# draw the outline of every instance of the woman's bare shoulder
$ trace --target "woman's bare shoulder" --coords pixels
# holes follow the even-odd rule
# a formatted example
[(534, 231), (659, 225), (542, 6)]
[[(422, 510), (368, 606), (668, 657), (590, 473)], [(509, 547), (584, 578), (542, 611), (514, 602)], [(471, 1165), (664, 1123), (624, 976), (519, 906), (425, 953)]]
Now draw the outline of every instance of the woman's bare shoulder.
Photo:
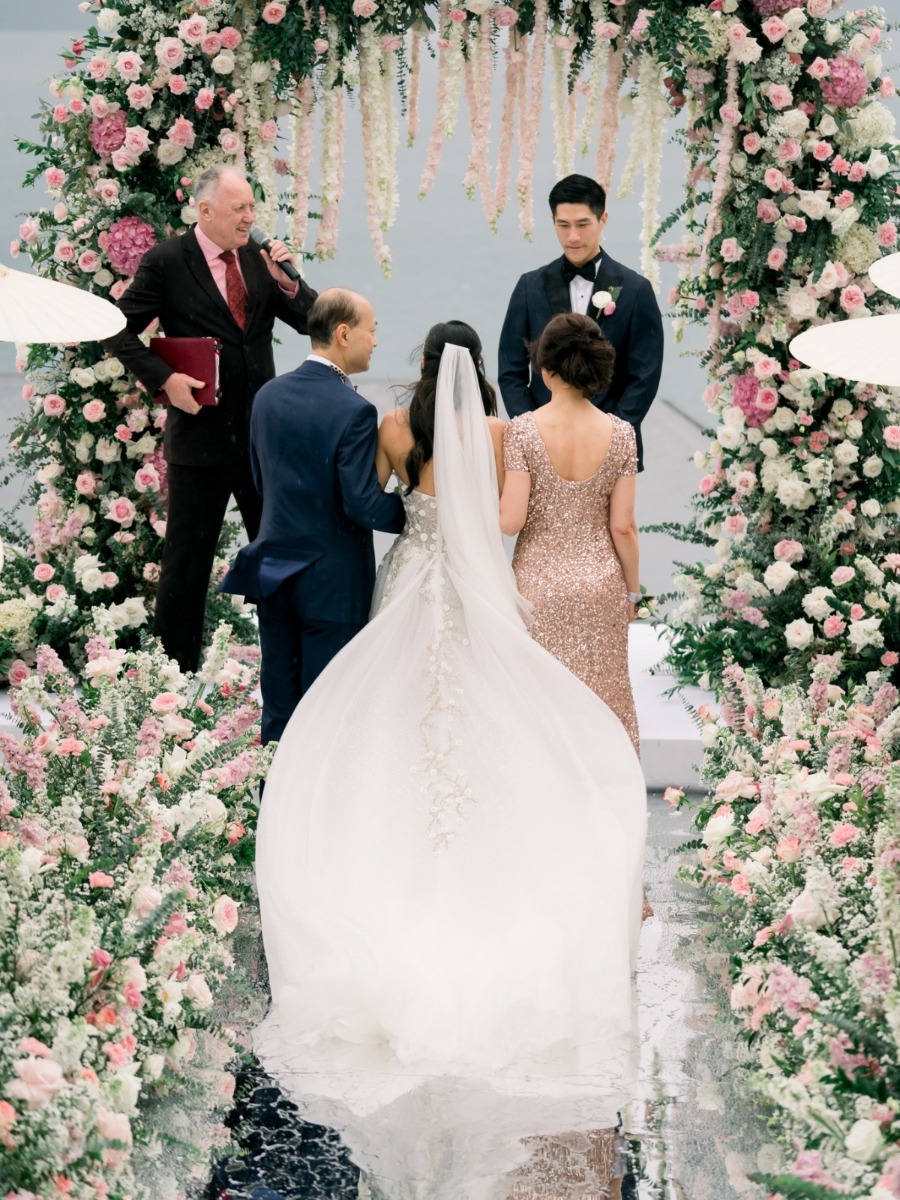
[(382, 419), (381, 428), (385, 437), (409, 436), (409, 411), (404, 408), (397, 408), (387, 412)]

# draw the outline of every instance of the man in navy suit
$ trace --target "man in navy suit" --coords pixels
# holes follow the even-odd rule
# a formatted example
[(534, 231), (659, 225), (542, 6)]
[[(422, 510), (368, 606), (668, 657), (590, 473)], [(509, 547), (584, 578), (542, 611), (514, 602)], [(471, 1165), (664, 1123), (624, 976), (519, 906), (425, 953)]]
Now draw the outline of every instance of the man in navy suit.
[[(656, 394), (662, 370), (663, 335), (660, 311), (650, 283), (636, 272), (614, 261), (600, 246), (608, 216), (605, 190), (590, 177), (572, 174), (557, 183), (550, 192), (549, 203), (563, 256), (550, 264), (522, 275), (513, 292), (501, 333), (499, 349), (499, 387), (510, 418), (544, 405), (551, 397), (539, 374), (531, 371), (529, 347), (540, 335), (552, 316), (560, 312), (575, 311), (595, 317), (617, 353), (609, 390), (594, 398), (594, 403), (635, 426), (639, 467), (643, 469), (640, 425)], [(598, 307), (593, 298), (606, 301)]]
[(334, 287), (320, 294), (306, 317), (313, 351), (297, 369), (264, 385), (255, 397), (250, 426), (250, 464), (263, 507), (258, 537), (240, 551), (221, 588), (257, 602), (261, 647), (262, 743), (279, 739), (300, 698), (333, 657), (367, 622), (376, 571), (372, 531), (400, 532), (406, 520), (401, 499), (380, 488), (375, 468), (378, 417), (374, 406), (358, 395), (348, 376), (367, 370), (376, 341), (376, 315), (364, 296)]

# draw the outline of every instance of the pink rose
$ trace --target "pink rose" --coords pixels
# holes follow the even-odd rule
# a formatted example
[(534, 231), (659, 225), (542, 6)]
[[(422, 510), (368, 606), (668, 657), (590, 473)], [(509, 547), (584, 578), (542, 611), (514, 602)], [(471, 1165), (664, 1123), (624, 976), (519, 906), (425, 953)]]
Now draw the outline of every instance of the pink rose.
[(322, 38), (314, 39), (313, 46), (315, 53), (319, 56), (326, 54), (329, 48), (329, 43), (327, 39)]
[(101, 871), (90, 872), (88, 879), (88, 883), (91, 888), (112, 888), (116, 881), (109, 875)]
[(107, 78), (111, 69), (111, 64), (108, 58), (96, 53), (87, 65), (87, 72), (95, 82), (101, 82)]
[(187, 82), (183, 76), (174, 74), (168, 78), (168, 85), (169, 89), (173, 95), (183, 95), (187, 90)]
[(26, 664), (20, 659), (16, 659), (10, 665), (7, 672), (10, 684), (13, 686), (19, 686), (30, 675), (30, 670)]
[(777, 15), (773, 15), (763, 22), (761, 27), (764, 35), (769, 41), (774, 43), (782, 40), (789, 30), (789, 26)]
[(101, 577), (104, 587), (111, 588), (115, 587), (119, 581), (119, 577), (115, 572), (107, 571), (108, 572), (103, 572)]
[(183, 707), (183, 700), (177, 693), (171, 692), (167, 692), (158, 694), (151, 702), (151, 708), (153, 712), (162, 715), (177, 711)]
[(64, 105), (61, 104), (54, 107), (53, 112), (53, 118), (57, 123), (62, 124), (68, 121), (70, 114), (69, 109)]
[[(276, 24), (282, 21), (286, 14), (286, 5), (278, 0), (270, 0), (265, 5), (261, 14), (264, 21), (269, 24)], [(358, 15), (370, 15), (357, 13), (357, 4), (353, 4), (353, 11)]]
[(719, 113), (720, 118), (725, 125), (737, 126), (741, 120), (741, 112), (738, 106), (734, 104), (725, 104), (720, 108)]
[(85, 419), (89, 422), (94, 423), (101, 420), (105, 414), (105, 405), (101, 400), (93, 399), (83, 406), (82, 412)]
[(731, 263), (737, 262), (744, 256), (744, 251), (735, 238), (725, 238), (722, 243), (720, 252), (724, 261)]
[(148, 149), (150, 142), (150, 137), (148, 132), (143, 128), (139, 126), (128, 126), (125, 131), (125, 136), (123, 145), (123, 149), (130, 154), (138, 156)]
[(804, 550), (802, 546), (798, 541), (791, 539), (783, 539), (775, 545), (773, 553), (776, 559), (790, 563), (798, 561), (804, 557)]
[(218, 138), (219, 144), (224, 153), (229, 154), (236, 154), (239, 150), (241, 146), (241, 137), (233, 130), (222, 130), (219, 134)]
[(68, 263), (74, 262), (76, 255), (75, 247), (68, 240), (60, 239), (54, 248), (53, 255), (58, 262)]
[(39, 1109), (52, 1100), (56, 1094), (66, 1086), (62, 1068), (54, 1060), (43, 1057), (30, 1056), (12, 1063), (16, 1078), (6, 1085), (6, 1095), (13, 1099), (23, 1101), (30, 1109)]
[(887, 446), (891, 449), (900, 449), (900, 426), (896, 425), (886, 426), (883, 432), (883, 438)]
[(402, 40), (399, 36), (393, 35), (387, 35), (381, 38), (381, 48), (383, 52), (390, 53), (399, 51), (402, 44)]
[(216, 32), (206, 34), (200, 44), (201, 51), (210, 58), (214, 57), (219, 53), (222, 48), (221, 38)]
[[(517, 23), (518, 15), (515, 9), (508, 6), (502, 6), (492, 10), (491, 14), (493, 18), (498, 26), (508, 28), (513, 26)], [(613, 25), (612, 21), (595, 25), (595, 36), (601, 40), (605, 40), (610, 37), (615, 36), (615, 34), (605, 34), (599, 32), (601, 25)]]
[(174, 69), (181, 65), (185, 57), (185, 48), (180, 39), (173, 37), (164, 37), (157, 43), (155, 51), (157, 59), (160, 65), (170, 69)]
[(141, 56), (131, 51), (124, 51), (117, 56), (115, 64), (116, 69), (123, 80), (133, 82), (137, 81), (140, 77), (143, 64)]
[(96, 272), (100, 268), (102, 261), (99, 255), (93, 251), (87, 250), (80, 255), (78, 261), (79, 268), (86, 273), (91, 273)]
[(779, 207), (775, 202), (769, 199), (760, 199), (757, 204), (757, 217), (765, 223), (774, 223), (780, 218), (781, 214)]
[(891, 79), (885, 77), (881, 79), (879, 86), (879, 93), (882, 98), (886, 99), (890, 99), (894, 97), (896, 93), (896, 87)]
[(760, 150), (762, 142), (760, 134), (753, 132), (747, 134), (743, 140), (743, 148), (746, 153), (751, 154), (755, 154)]
[(130, 525), (136, 515), (136, 510), (134, 504), (126, 497), (119, 496), (111, 502), (107, 514), (107, 518), (124, 526)]
[(99, 1134), (104, 1140), (128, 1146), (132, 1145), (132, 1133), (129, 1120), (127, 1115), (100, 1108), (97, 1113), (96, 1125)]
[(269, 119), (260, 125), (257, 132), (259, 137), (263, 142), (272, 143), (277, 139), (278, 133), (278, 129), (277, 122), (273, 119)]
[(835, 847), (842, 847), (855, 841), (859, 835), (859, 829), (851, 824), (840, 823), (836, 825), (829, 838), (829, 844)]
[(34, 574), (35, 580), (40, 583), (47, 583), (55, 576), (55, 570), (53, 566), (48, 563), (40, 563), (35, 567)]
[(839, 566), (831, 573), (831, 582), (836, 586), (841, 586), (851, 581), (855, 576), (856, 572), (854, 568), (849, 566)]
[(196, 139), (196, 134), (192, 122), (184, 117), (178, 117), (167, 132), (167, 136), (173, 144), (187, 148), (192, 148)]
[(60, 395), (50, 393), (43, 398), (43, 411), (48, 416), (57, 417), (62, 415), (66, 410), (66, 405), (65, 401)]
[(770, 167), (765, 171), (764, 178), (765, 185), (771, 192), (780, 191), (785, 180), (784, 174), (778, 169), (774, 167)]
[(879, 243), (882, 247), (889, 248), (894, 246), (897, 241), (897, 227), (892, 220), (878, 226), (877, 233)]
[(773, 83), (768, 86), (767, 97), (770, 103), (775, 109), (780, 110), (788, 108), (793, 102), (793, 95), (789, 87), (784, 84)]
[(856, 285), (849, 285), (843, 289), (840, 295), (840, 303), (841, 307), (845, 312), (850, 313), (856, 312), (862, 310), (865, 306), (866, 298), (864, 293), (860, 287)]
[(778, 146), (777, 153), (779, 161), (786, 163), (794, 162), (800, 158), (802, 153), (802, 148), (800, 142), (794, 138), (786, 138)]
[(797, 862), (801, 856), (799, 837), (792, 836), (783, 839), (776, 845), (775, 852), (777, 856), (787, 863)]
[(732, 46), (737, 46), (746, 42), (749, 34), (748, 28), (739, 22), (735, 22), (727, 29), (727, 37)]
[(810, 16), (820, 18), (825, 16), (831, 9), (833, 4), (833, 0), (807, 0), (806, 7)]
[(137, 889), (132, 899), (131, 909), (134, 914), (141, 918), (145, 918), (150, 915), (158, 908), (162, 901), (162, 894), (155, 888), (148, 884), (144, 884)]
[(786, 262), (786, 251), (780, 247), (773, 247), (769, 252), (767, 256), (767, 264), (770, 269), (777, 270), (781, 270)]
[(807, 69), (807, 73), (814, 79), (819, 80), (826, 78), (829, 72), (829, 65), (828, 61), (821, 57), (817, 57), (810, 65)]
[(865, 616), (865, 610), (861, 604), (852, 604), (850, 611), (850, 616), (852, 621), (861, 621)]
[[(375, 0), (354, 0), (351, 9), (352, 13), (356, 16), (364, 19), (369, 18), (378, 10), (378, 6)], [(453, 18), (453, 10), (450, 14), (452, 20)]]
[(229, 934), (238, 926), (238, 904), (226, 895), (222, 895), (214, 904), (211, 917), (214, 928), (222, 935)]
[(58, 584), (51, 584), (47, 589), (46, 595), (49, 602), (54, 604), (66, 594), (65, 588)]
[(195, 15), (180, 22), (178, 28), (179, 37), (191, 45), (198, 45), (207, 33), (207, 18)]
[(826, 637), (836, 637), (841, 635), (846, 629), (846, 624), (840, 616), (833, 614), (826, 618), (823, 624), (823, 630)]
[(126, 95), (132, 108), (137, 109), (147, 109), (152, 106), (154, 97), (152, 88), (144, 84), (136, 83), (132, 83), (126, 91)]

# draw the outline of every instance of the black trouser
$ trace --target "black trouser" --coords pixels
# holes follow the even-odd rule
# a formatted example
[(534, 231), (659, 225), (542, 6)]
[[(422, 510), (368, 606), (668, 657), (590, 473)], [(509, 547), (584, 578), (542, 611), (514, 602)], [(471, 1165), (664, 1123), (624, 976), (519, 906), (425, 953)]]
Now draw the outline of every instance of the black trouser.
[(237, 463), (220, 466), (188, 466), (168, 464), (168, 517), (157, 596), (154, 631), (160, 638), (167, 654), (177, 660), (182, 670), (193, 671), (198, 668), (203, 637), (205, 606), (215, 554), (230, 499), (233, 494), (239, 508), (248, 537), (252, 541), (257, 536), (262, 512), (262, 500), (253, 483), (248, 455)]
[(271, 596), (260, 600), (257, 605), (261, 653), (261, 688), (263, 709), (261, 724), (262, 744), (279, 739), (300, 699), (333, 658), (363, 627), (364, 622), (337, 622), (309, 618), (306, 614), (310, 592), (314, 586), (311, 575), (301, 572), (282, 583)]

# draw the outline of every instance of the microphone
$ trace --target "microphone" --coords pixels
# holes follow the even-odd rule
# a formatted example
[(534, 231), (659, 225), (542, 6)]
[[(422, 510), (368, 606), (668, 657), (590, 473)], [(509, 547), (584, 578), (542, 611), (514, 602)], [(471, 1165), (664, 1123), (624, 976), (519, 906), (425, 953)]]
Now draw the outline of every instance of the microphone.
[[(270, 235), (257, 226), (253, 226), (250, 232), (250, 239), (263, 250), (270, 251), (272, 243), (272, 239)], [(292, 282), (299, 283), (302, 278), (296, 268), (288, 261), (276, 263)]]

